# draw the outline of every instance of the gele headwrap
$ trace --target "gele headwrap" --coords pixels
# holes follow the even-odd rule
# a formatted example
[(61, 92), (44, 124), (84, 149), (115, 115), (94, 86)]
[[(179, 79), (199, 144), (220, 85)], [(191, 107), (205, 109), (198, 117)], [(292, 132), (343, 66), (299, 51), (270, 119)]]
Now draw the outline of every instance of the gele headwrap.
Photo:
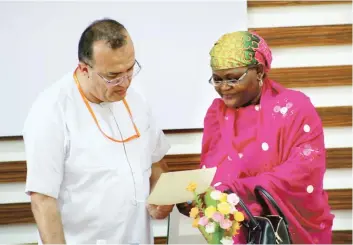
[(272, 57), (272, 53), (266, 42), (260, 36), (253, 32), (245, 31), (239, 31), (235, 32), (229, 33), (223, 35), (214, 45), (210, 52), (211, 60), (211, 66), (213, 70), (217, 70), (234, 68), (247, 66), (252, 65), (256, 65), (260, 63), (264, 65), (265, 71), (268, 72), (271, 67)]

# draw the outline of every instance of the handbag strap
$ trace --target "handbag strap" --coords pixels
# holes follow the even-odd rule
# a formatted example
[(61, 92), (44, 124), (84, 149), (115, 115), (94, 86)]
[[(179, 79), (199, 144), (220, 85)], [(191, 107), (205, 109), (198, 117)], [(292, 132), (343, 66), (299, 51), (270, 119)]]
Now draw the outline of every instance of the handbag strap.
[[(248, 228), (249, 228), (254, 231), (254, 230), (258, 229), (262, 229), (261, 228), (258, 221), (255, 218), (245, 204), (242, 199), (238, 196), (239, 200), (239, 204), (242, 208), (248, 217), (249, 221), (248, 225), (247, 223)], [(230, 190), (226, 190), (225, 193), (229, 193), (227, 194), (234, 193)]]
[(287, 220), (286, 218), (282, 211), (274, 199), (270, 194), (271, 193), (267, 192), (264, 188), (260, 186), (256, 186), (254, 191), (257, 201), (261, 204), (262, 208), (268, 212), (269, 214), (270, 210), (266, 201), (267, 200), (269, 201), (272, 206), (273, 207), (274, 207), (279, 216), (281, 216), (286, 224), (287, 226), (288, 224)]
[[(261, 205), (264, 211), (265, 209), (269, 214), (270, 210), (265, 199), (268, 200), (275, 209), (278, 214), (278, 215), (282, 217), (286, 225), (288, 225), (288, 224), (287, 220), (282, 211), (274, 199), (264, 188), (260, 186), (256, 186), (254, 190), (257, 201), (261, 204)], [(247, 207), (241, 198), (239, 196), (239, 204), (242, 208), (248, 217), (249, 221), (248, 226), (251, 230), (261, 229), (261, 228), (258, 222)], [(232, 193), (232, 192), (233, 191), (229, 190), (224, 191), (229, 194)]]

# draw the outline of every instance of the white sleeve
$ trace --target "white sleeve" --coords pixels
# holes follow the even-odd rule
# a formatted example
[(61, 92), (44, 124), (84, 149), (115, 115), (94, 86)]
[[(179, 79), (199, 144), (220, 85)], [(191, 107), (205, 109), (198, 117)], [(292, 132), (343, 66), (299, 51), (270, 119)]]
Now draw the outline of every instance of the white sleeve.
[(159, 128), (153, 115), (151, 109), (150, 112), (150, 116), (149, 116), (151, 131), (152, 129), (152, 139), (151, 141), (153, 145), (152, 146), (152, 162), (154, 163), (159, 161), (166, 155), (170, 148), (170, 145), (163, 131)]
[(61, 112), (58, 106), (45, 105), (45, 101), (34, 103), (26, 120), (23, 132), (27, 165), (26, 193), (35, 192), (47, 195), (54, 198), (58, 198), (60, 187), (63, 177), (63, 171), (65, 155), (65, 128)]

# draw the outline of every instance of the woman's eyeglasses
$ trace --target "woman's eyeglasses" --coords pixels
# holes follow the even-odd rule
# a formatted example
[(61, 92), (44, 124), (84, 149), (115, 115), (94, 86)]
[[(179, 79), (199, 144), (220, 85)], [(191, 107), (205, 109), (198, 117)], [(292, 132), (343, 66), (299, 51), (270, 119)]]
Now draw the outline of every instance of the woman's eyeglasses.
[(227, 80), (219, 79), (214, 79), (214, 78), (212, 75), (208, 82), (215, 87), (219, 87), (220, 86), (224, 83), (229, 86), (232, 87), (237, 86), (235, 85), (240, 85), (243, 79), (244, 79), (248, 72), (250, 68), (255, 68), (253, 67), (248, 67), (241, 77), (237, 79), (231, 79)]

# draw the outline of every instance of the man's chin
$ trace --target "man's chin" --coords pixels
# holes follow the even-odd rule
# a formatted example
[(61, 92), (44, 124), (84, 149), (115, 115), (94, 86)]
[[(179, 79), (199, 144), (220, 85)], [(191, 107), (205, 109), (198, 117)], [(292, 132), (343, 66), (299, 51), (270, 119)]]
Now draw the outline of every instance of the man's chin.
[(109, 95), (109, 101), (114, 102), (120, 101), (124, 99), (126, 96), (126, 92), (125, 94), (113, 93), (112, 93), (110, 97)]

